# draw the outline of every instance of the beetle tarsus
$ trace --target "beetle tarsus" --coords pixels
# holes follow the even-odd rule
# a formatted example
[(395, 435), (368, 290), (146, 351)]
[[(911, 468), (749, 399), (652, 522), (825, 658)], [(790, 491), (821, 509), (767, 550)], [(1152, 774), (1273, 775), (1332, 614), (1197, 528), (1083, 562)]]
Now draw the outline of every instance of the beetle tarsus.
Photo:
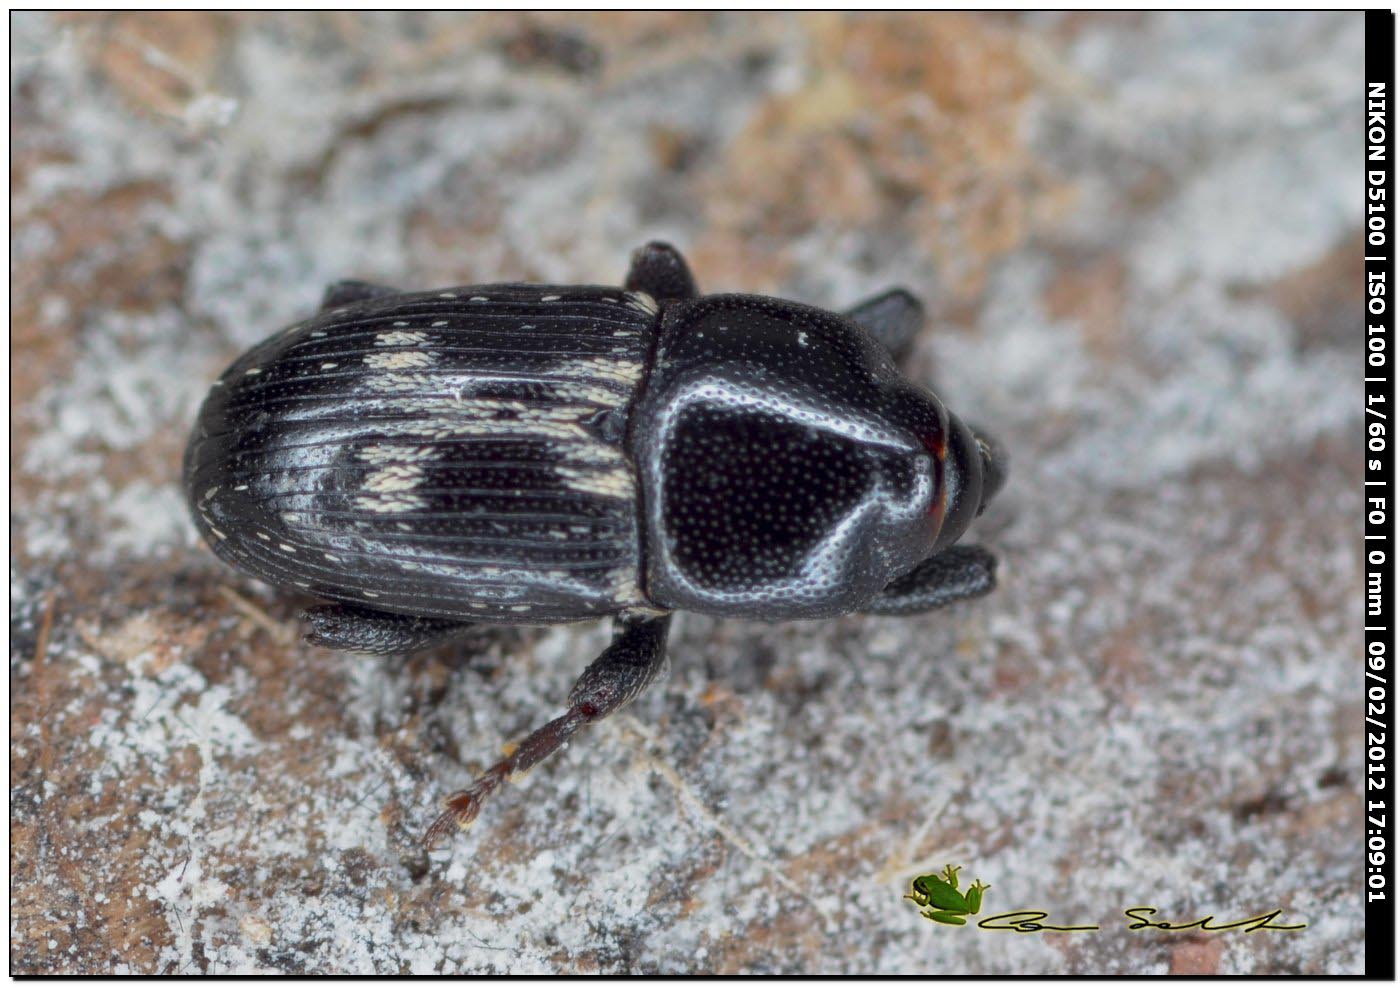
[(326, 288), (322, 299), (321, 308), (326, 309), (357, 302), (401, 293), (399, 289), (357, 280), (342, 280), (333, 283)]
[(650, 295), (659, 303), (694, 299), (698, 293), (694, 278), (685, 260), (676, 248), (665, 242), (652, 241), (634, 251), (624, 286), (628, 291), (642, 291)]
[(925, 321), (924, 307), (917, 297), (903, 287), (894, 287), (861, 302), (846, 311), (845, 316), (865, 328), (886, 349), (897, 364), (901, 364), (906, 360)]
[(308, 643), (333, 649), (380, 655), (395, 655), (408, 654), (447, 642), (474, 629), (477, 625), (469, 622), (389, 613), (347, 604), (331, 604), (311, 607), (303, 614), (306, 625), (305, 639)]
[(511, 763), (509, 758), (494, 766), (474, 782), (471, 787), (454, 793), (445, 801), (445, 811), (429, 826), (423, 838), (424, 847), (430, 851), (440, 841), (454, 832), (464, 831), (474, 823), (485, 800), (503, 781), (509, 779), (511, 772)]
[(890, 582), (880, 594), (861, 611), (873, 615), (901, 616), (937, 609), (955, 602), (987, 594), (996, 587), (997, 560), (989, 551), (977, 545), (959, 545), (944, 550), (921, 563), (910, 572)]
[(446, 810), (428, 827), (422, 842), (429, 849), (455, 830), (465, 829), (475, 820), (484, 801), (503, 783), (529, 771), (564, 745), (580, 727), (597, 722), (626, 706), (654, 680), (665, 662), (666, 639), (671, 617), (631, 618), (623, 616), (615, 621), (614, 639), (607, 649), (584, 671), (571, 690), (568, 711), (532, 733), (504, 758), (489, 768), (468, 787), (452, 794), (446, 801)]

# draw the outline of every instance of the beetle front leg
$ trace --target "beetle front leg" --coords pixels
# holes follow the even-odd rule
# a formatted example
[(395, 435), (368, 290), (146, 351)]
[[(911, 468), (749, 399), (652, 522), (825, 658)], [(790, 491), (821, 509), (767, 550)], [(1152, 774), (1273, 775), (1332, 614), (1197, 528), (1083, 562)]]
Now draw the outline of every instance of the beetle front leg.
[(653, 241), (633, 251), (630, 267), (624, 283), (625, 290), (645, 292), (650, 295), (659, 303), (694, 299), (698, 293), (695, 281), (686, 262), (680, 253), (670, 244), (658, 241)]
[(329, 285), (324, 292), (321, 305), (322, 310), (356, 302), (402, 293), (398, 289), (357, 280), (341, 280)]
[(394, 655), (407, 654), (446, 642), (477, 627), (474, 623), (390, 613), (347, 604), (332, 604), (311, 607), (303, 614), (307, 628), (304, 639), (309, 643), (334, 649), (379, 655)]
[(912, 293), (901, 287), (894, 287), (863, 301), (844, 312), (845, 316), (860, 325), (872, 334), (890, 354), (897, 364), (906, 359), (925, 320), (924, 306)]
[(526, 772), (563, 746), (580, 727), (599, 721), (628, 704), (654, 680), (665, 662), (666, 643), (671, 616), (656, 618), (619, 617), (615, 622), (613, 643), (580, 675), (568, 698), (568, 710), (525, 738), (509, 755), (486, 770), (467, 788), (448, 797), (445, 811), (430, 826), (422, 840), (428, 849), (455, 829), (466, 829), (476, 818), (484, 801), (505, 781)]
[(954, 602), (980, 596), (990, 592), (996, 587), (996, 558), (984, 548), (971, 545), (960, 545), (948, 548), (927, 559), (908, 573), (890, 582), (872, 602), (863, 607), (862, 612), (873, 615), (902, 616), (936, 609)]

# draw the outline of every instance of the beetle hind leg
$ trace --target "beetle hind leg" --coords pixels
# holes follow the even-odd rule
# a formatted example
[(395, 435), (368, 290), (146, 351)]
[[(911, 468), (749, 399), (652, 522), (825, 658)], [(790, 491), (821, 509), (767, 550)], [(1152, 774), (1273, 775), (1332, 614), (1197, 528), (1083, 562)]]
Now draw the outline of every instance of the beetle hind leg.
[(460, 621), (395, 614), (347, 604), (331, 604), (312, 607), (305, 611), (306, 632), (303, 638), (309, 643), (334, 649), (379, 655), (398, 655), (411, 653), (446, 642), (475, 628), (476, 624)]
[(678, 250), (669, 244), (659, 241), (652, 241), (634, 251), (632, 255), (630, 267), (624, 283), (625, 290), (645, 292), (650, 295), (659, 303), (694, 299), (698, 293), (694, 278), (686, 262)]
[(923, 304), (912, 293), (901, 287), (894, 287), (861, 302), (845, 312), (845, 316), (869, 331), (886, 349), (897, 363), (902, 363), (909, 355), (919, 332), (924, 325), (925, 315)]
[(612, 644), (580, 675), (569, 695), (567, 711), (527, 736), (507, 756), (486, 770), (468, 788), (455, 792), (447, 799), (445, 811), (434, 821), (425, 834), (423, 844), (430, 849), (451, 832), (469, 827), (477, 816), (484, 801), (505, 781), (523, 774), (561, 748), (580, 727), (599, 721), (628, 704), (654, 680), (664, 664), (670, 616), (655, 618), (617, 618)]
[[(933, 610), (961, 600), (979, 597), (992, 591), (996, 586), (996, 558), (983, 547), (972, 545), (958, 545), (944, 550), (924, 561), (910, 572), (890, 582), (874, 600), (861, 611), (873, 615), (902, 616)], [(956, 887), (956, 877), (954, 872), (948, 876)]]
[(326, 288), (322, 298), (321, 309), (323, 310), (357, 302), (384, 297), (401, 293), (398, 289), (357, 280), (342, 280), (333, 283)]

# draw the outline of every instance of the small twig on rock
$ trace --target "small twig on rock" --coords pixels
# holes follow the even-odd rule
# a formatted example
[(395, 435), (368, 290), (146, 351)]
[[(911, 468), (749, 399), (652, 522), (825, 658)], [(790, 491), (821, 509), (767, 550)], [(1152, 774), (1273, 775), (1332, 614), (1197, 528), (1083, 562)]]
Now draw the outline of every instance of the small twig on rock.
[(247, 618), (268, 632), (277, 643), (288, 645), (295, 641), (294, 633), (286, 624), (278, 622), (257, 606), (226, 586), (220, 586), (218, 590), (227, 600)]
[(30, 675), (33, 685), (36, 719), (42, 720), (46, 715), (49, 701), (46, 660), (55, 611), (56, 590), (51, 589), (46, 597), (38, 631), (30, 671)]
[(46, 597), (44, 610), (36, 640), (33, 664), (36, 670), (42, 668), (47, 655), (48, 643), (52, 628), (55, 610), (56, 590), (51, 588)]
[(656, 740), (647, 728), (632, 719), (622, 719), (619, 724), (637, 740), (637, 753), (646, 764), (675, 790), (679, 798), (710, 825), (718, 834), (767, 873), (783, 888), (810, 905), (817, 913), (828, 930), (834, 930), (834, 921), (831, 914), (766, 857), (772, 853), (762, 852), (728, 822), (708, 808), (697, 794), (671, 765), (650, 752), (649, 746)]
[(943, 848), (934, 850), (921, 856), (915, 856), (918, 847), (946, 810), (948, 802), (944, 802), (937, 810), (928, 813), (906, 842), (902, 851), (898, 851), (890, 856), (875, 877), (878, 884), (895, 883), (902, 884), (916, 876), (929, 872), (937, 868), (936, 861), (962, 854)]

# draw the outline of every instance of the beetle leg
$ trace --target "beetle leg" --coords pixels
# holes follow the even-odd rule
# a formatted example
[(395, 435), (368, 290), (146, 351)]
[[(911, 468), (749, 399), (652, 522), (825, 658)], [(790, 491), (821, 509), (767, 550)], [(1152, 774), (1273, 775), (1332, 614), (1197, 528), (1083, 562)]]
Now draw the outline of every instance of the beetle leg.
[(570, 693), (566, 712), (530, 734), (503, 759), (486, 770), (467, 788), (448, 797), (445, 811), (430, 826), (422, 840), (428, 849), (455, 829), (466, 829), (476, 818), (483, 802), (502, 782), (531, 769), (564, 745), (580, 727), (599, 721), (628, 704), (653, 681), (664, 664), (670, 616), (655, 618), (620, 617), (615, 621), (613, 643), (581, 674)]
[(927, 559), (908, 573), (890, 582), (874, 600), (861, 609), (867, 614), (895, 616), (908, 615), (938, 608), (960, 600), (978, 597), (992, 591), (996, 585), (996, 557), (980, 546), (962, 545), (948, 548)]
[(659, 241), (653, 241), (633, 251), (630, 267), (624, 285), (626, 290), (646, 292), (658, 302), (689, 300), (697, 296), (697, 287), (687, 264), (681, 254), (670, 244)]
[(901, 363), (909, 354), (916, 338), (924, 323), (924, 306), (912, 293), (901, 287), (894, 287), (863, 301), (846, 311), (844, 315), (869, 331), (889, 352), (896, 363)]
[(443, 643), (477, 625), (472, 623), (391, 613), (345, 604), (313, 606), (303, 613), (308, 628), (303, 638), (309, 643), (334, 649), (381, 655), (405, 654)]
[(356, 280), (341, 280), (329, 285), (324, 292), (321, 305), (322, 310), (361, 301), (393, 295), (401, 293), (398, 289)]

